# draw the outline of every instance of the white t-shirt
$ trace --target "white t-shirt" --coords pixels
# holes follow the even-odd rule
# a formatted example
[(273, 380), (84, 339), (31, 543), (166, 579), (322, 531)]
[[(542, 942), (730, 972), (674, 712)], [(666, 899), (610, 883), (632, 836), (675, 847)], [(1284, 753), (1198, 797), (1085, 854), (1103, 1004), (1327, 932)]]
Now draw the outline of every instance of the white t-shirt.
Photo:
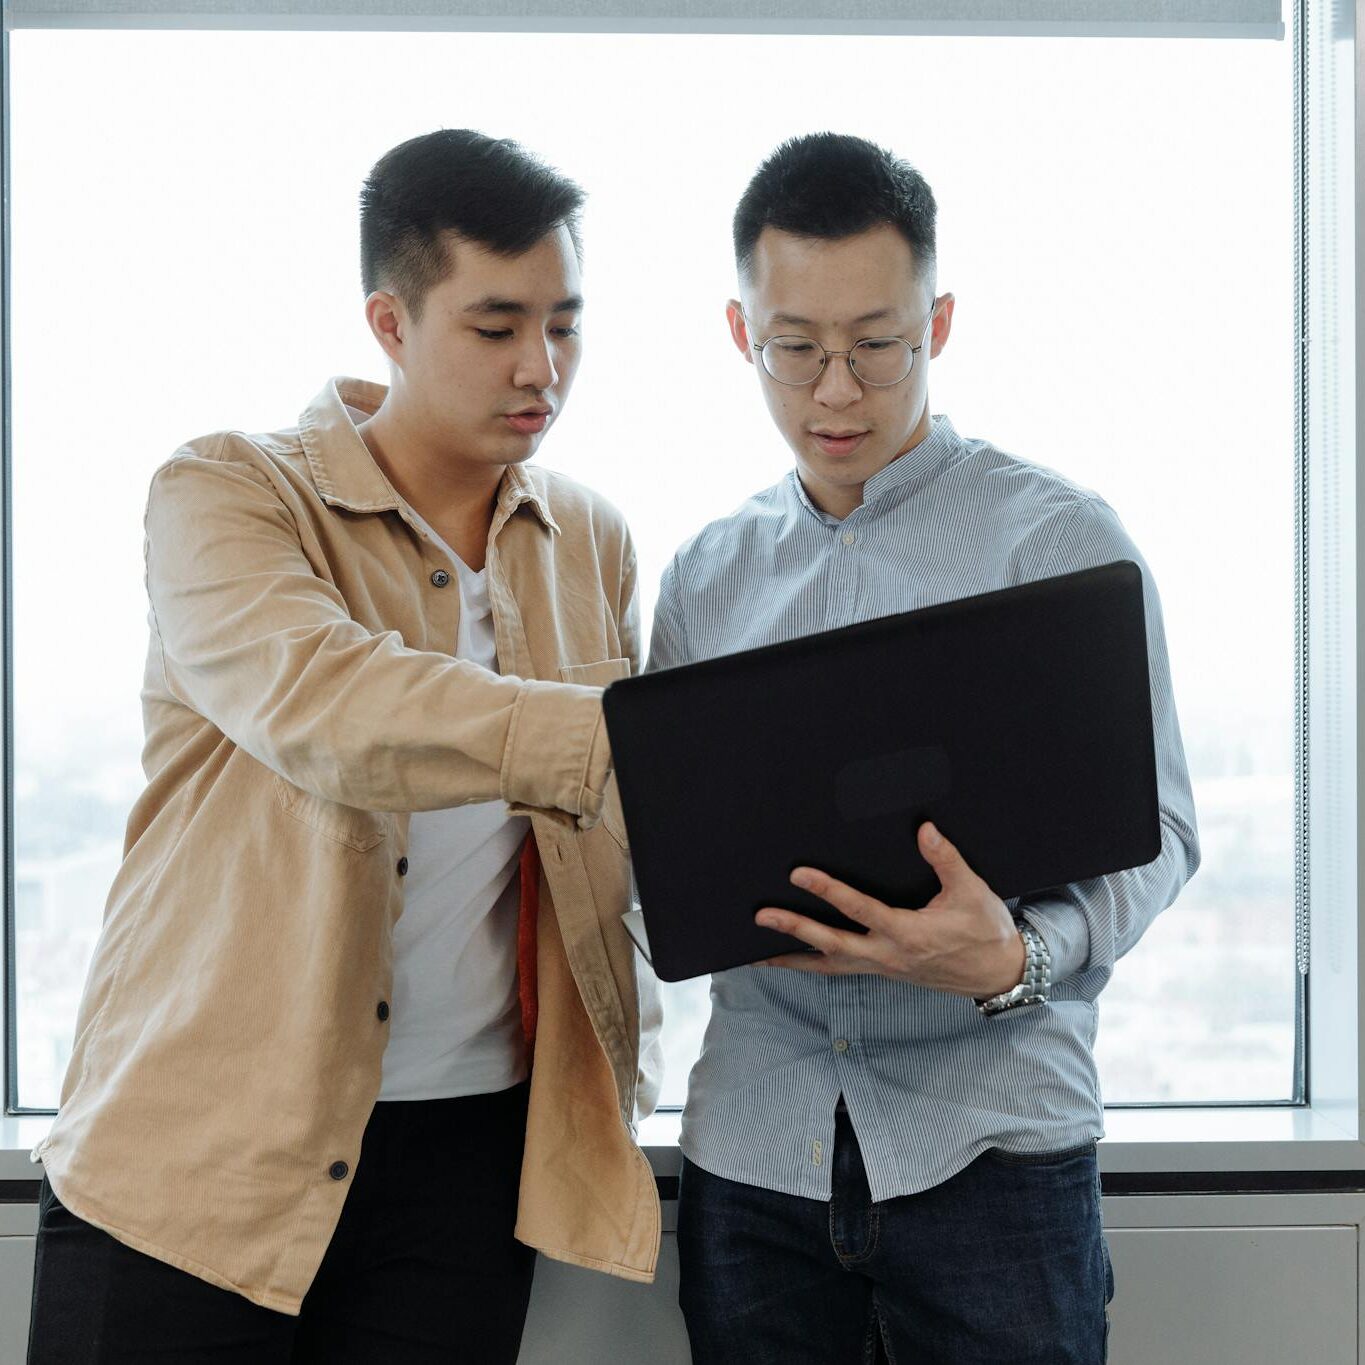
[[(525, 817), (509, 817), (505, 801), (494, 801), (411, 815), (404, 908), (394, 932), (394, 984), (379, 1100), (416, 1100), (495, 1092), (520, 1082), (529, 1074), (517, 981), (517, 935), (520, 892), (519, 854), (530, 825)], [(433, 530), (413, 514), (439, 548), (449, 555), (459, 587), (461, 614), (453, 654), (496, 672), (499, 667), (485, 572), (474, 573)]]

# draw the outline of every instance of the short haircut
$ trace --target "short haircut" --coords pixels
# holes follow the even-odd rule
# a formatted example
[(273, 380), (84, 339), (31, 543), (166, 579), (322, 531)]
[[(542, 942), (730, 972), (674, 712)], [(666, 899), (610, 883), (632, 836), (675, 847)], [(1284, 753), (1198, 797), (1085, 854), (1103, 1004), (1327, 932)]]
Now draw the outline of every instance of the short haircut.
[(807, 238), (835, 240), (855, 235), (882, 224), (893, 226), (911, 246), (920, 280), (934, 281), (936, 265), (936, 202), (928, 183), (912, 165), (883, 148), (860, 137), (824, 132), (788, 139), (759, 166), (740, 200), (733, 221), (734, 248), (740, 276), (750, 274), (755, 246), (763, 230), (769, 227)]
[(580, 256), (579, 216), (585, 193), (576, 185), (508, 139), (494, 139), (469, 129), (445, 129), (413, 138), (390, 150), (376, 163), (362, 187), (360, 198), (362, 282), (366, 295), (383, 288), (401, 297), (415, 318), (420, 318), (427, 293), (451, 271), (449, 233), (502, 255), (518, 256), (561, 225), (566, 227)]

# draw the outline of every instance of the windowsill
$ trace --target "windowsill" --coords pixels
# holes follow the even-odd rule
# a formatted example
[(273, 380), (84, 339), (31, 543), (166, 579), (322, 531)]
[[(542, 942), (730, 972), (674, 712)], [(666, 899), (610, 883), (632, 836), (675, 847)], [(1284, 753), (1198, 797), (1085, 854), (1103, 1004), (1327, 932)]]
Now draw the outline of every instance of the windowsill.
[[(1353, 1114), (1331, 1115), (1322, 1108), (1241, 1108), (1119, 1109), (1106, 1110), (1106, 1136), (1100, 1144), (1101, 1169), (1113, 1173), (1144, 1173), (1194, 1171), (1335, 1171), (1365, 1169), (1365, 1146), (1355, 1139)], [(52, 1122), (49, 1116), (0, 1117), (0, 1182), (40, 1179), (41, 1167), (29, 1160), (29, 1153), (46, 1135)], [(655, 1114), (640, 1125), (640, 1141), (657, 1176), (677, 1176), (680, 1163), (678, 1144), (680, 1116), (676, 1111)]]
[(30, 1161), (29, 1155), (33, 1147), (45, 1138), (51, 1126), (51, 1116), (0, 1116), (0, 1181), (37, 1180), (41, 1178), (41, 1166)]
[[(1323, 1108), (1289, 1107), (1114, 1109), (1105, 1110), (1106, 1135), (1099, 1145), (1101, 1169), (1110, 1173), (1150, 1173), (1228, 1171), (1326, 1171), (1365, 1170), (1365, 1146), (1356, 1140), (1354, 1113), (1335, 1114)], [(657, 1176), (677, 1176), (680, 1163), (678, 1140), (681, 1116), (676, 1112), (657, 1113), (640, 1125), (640, 1141)]]

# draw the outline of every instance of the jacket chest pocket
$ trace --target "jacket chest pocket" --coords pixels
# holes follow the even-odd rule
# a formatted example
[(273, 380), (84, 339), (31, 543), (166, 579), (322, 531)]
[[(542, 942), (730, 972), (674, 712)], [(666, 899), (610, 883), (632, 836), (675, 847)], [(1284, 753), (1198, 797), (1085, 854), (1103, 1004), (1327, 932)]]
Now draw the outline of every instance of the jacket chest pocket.
[(351, 807), (319, 797), (298, 787), (275, 773), (274, 785), (277, 802), (286, 814), (315, 830), (330, 840), (362, 852), (372, 849), (385, 838), (389, 827), (389, 818), (384, 812), (373, 812)]

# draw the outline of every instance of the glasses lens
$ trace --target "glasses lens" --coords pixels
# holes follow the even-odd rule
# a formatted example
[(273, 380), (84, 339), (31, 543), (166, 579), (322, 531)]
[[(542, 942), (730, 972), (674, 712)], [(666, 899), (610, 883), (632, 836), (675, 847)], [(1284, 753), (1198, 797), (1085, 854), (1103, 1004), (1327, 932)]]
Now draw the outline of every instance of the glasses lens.
[(781, 336), (770, 339), (760, 353), (766, 370), (778, 382), (791, 385), (799, 385), (811, 382), (819, 375), (824, 363), (824, 353), (821, 347), (808, 338), (796, 336)]
[(871, 385), (884, 386), (896, 384), (907, 377), (913, 365), (914, 353), (908, 343), (899, 338), (879, 338), (860, 341), (853, 349), (849, 362), (859, 379)]

